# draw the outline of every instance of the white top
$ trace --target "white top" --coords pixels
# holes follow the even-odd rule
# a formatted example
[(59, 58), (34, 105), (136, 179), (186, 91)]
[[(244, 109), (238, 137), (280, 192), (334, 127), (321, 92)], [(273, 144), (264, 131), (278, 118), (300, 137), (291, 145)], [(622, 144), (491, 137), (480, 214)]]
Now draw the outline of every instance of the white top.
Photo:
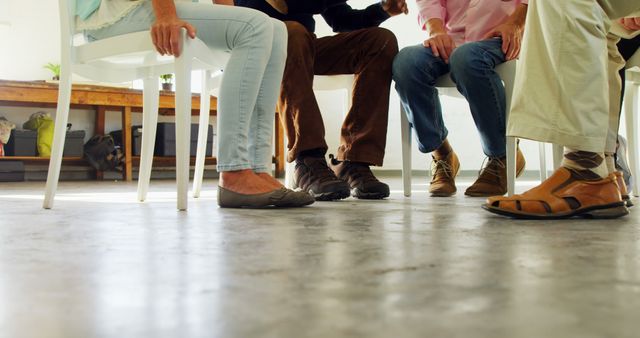
[[(101, 29), (111, 25), (123, 18), (133, 10), (145, 2), (151, 0), (102, 0), (99, 8), (85, 20), (81, 20), (80, 18), (76, 18), (76, 31)], [(198, 0), (174, 0), (174, 2), (198, 2)]]

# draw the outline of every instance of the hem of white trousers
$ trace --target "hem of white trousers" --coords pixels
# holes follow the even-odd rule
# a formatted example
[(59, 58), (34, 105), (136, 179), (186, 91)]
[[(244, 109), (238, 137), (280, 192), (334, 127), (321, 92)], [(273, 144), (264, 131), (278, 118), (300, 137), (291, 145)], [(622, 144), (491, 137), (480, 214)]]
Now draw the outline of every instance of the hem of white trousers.
[(570, 134), (552, 128), (513, 123), (508, 125), (507, 136), (508, 136), (555, 144), (578, 150), (600, 153), (605, 151), (606, 138), (600, 137), (591, 137), (582, 135)]

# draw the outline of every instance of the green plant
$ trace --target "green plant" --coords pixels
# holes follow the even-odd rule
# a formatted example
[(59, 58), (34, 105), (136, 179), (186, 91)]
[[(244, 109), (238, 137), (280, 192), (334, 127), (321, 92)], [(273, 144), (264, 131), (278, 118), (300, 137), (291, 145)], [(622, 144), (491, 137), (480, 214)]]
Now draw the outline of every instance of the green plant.
[(162, 84), (163, 83), (171, 84), (173, 81), (173, 74), (163, 74), (165, 75), (161, 75), (160, 78), (162, 80)]
[(60, 64), (48, 63), (44, 66), (44, 67), (52, 72), (54, 76), (53, 77), (54, 80), (59, 80), (60, 76)]

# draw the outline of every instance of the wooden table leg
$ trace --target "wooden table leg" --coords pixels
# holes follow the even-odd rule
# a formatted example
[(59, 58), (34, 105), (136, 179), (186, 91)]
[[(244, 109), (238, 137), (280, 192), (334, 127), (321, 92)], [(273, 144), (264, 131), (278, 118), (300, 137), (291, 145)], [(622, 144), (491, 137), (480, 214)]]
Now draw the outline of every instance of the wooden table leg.
[[(106, 107), (102, 106), (98, 106), (96, 109), (96, 118), (94, 132), (95, 135), (104, 135), (105, 133)], [(103, 180), (104, 178), (104, 172), (102, 171), (96, 170), (96, 179), (99, 180)]]
[(278, 112), (276, 112), (275, 117), (276, 120), (275, 123), (275, 176), (278, 178), (284, 178), (286, 156), (284, 142), (284, 129), (281, 123)]
[(132, 181), (133, 177), (132, 172), (132, 129), (131, 131), (132, 123), (132, 112), (131, 107), (123, 107), (122, 116), (122, 126), (123, 130), (122, 135), (123, 150), (125, 157), (124, 161), (123, 180), (128, 181)]

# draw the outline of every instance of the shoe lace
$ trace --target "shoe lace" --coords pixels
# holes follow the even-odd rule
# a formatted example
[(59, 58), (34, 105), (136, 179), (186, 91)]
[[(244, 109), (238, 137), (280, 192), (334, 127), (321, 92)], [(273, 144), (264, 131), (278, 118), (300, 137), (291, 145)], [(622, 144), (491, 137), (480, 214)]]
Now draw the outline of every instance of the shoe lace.
[(445, 160), (439, 160), (433, 159), (431, 166), (432, 182), (434, 182), (444, 178), (453, 178), (453, 168), (450, 163)]
[(501, 158), (493, 157), (486, 157), (483, 161), (481, 167), (482, 168), (478, 173), (478, 179), (488, 181), (494, 181), (499, 178), (506, 168), (506, 164)]
[(374, 175), (368, 165), (356, 163), (350, 163), (348, 170), (349, 175), (353, 181), (359, 181), (363, 183), (373, 182), (377, 182), (378, 180)]
[(329, 167), (325, 159), (323, 158), (319, 158), (316, 160), (311, 161), (308, 165), (309, 171), (311, 176), (316, 177), (319, 182), (324, 182), (338, 180), (334, 173)]

